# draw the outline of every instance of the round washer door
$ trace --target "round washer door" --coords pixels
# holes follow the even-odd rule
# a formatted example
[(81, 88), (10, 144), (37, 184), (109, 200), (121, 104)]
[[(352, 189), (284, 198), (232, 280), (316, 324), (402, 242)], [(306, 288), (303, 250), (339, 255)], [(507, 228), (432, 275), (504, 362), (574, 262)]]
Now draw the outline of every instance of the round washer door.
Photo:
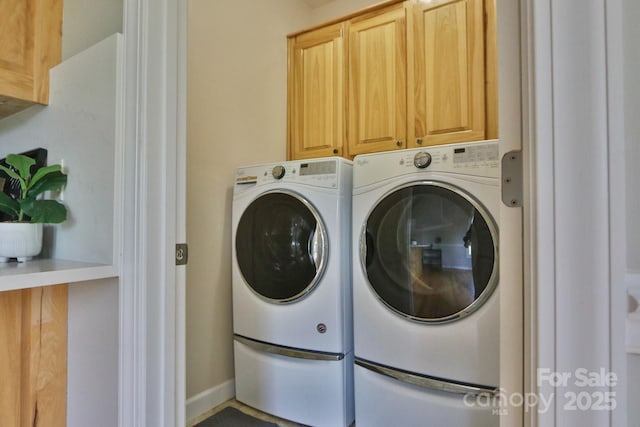
[(324, 271), (327, 254), (327, 240), (326, 229), (314, 207), (306, 200), (293, 192), (275, 191), (262, 194), (251, 203), (242, 214), (236, 232), (236, 257), (239, 269), (248, 286), (263, 299), (276, 303), (292, 302), (306, 295), (314, 288)]
[(425, 181), (407, 185), (390, 192), (377, 203), (367, 218), (360, 244), (363, 269), (371, 288), (382, 302), (393, 311), (407, 318), (424, 322), (446, 322), (462, 318), (480, 307), (490, 296), (498, 282), (497, 228), (484, 207), (475, 199), (457, 187), (446, 183), (431, 181)]

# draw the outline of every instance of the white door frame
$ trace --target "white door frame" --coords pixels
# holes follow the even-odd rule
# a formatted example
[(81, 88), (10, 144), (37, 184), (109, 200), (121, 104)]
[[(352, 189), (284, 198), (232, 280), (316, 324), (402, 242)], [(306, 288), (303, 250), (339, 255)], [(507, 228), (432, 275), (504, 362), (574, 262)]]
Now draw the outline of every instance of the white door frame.
[(178, 0), (124, 0), (125, 83), (123, 129), (125, 137), (124, 193), (125, 209), (120, 295), (119, 425), (123, 427), (136, 426), (180, 427), (184, 425), (185, 385), (185, 267), (175, 267), (175, 243), (185, 240), (186, 62), (186, 42), (187, 2)]
[[(627, 426), (626, 356), (624, 352), (625, 280), (625, 213), (624, 128), (622, 34), (622, 0), (554, 0), (548, 1), (522, 0), (525, 65), (523, 72), (523, 96), (525, 108), (525, 138), (531, 142), (527, 188), (531, 203), (526, 209), (528, 227), (525, 231), (531, 240), (525, 262), (528, 266), (526, 277), (530, 284), (525, 309), (530, 313), (526, 343), (530, 360), (525, 371), (526, 391), (548, 398), (555, 394), (553, 405), (546, 412), (530, 411), (525, 418), (525, 425), (548, 427), (571, 425), (596, 426)], [(575, 375), (565, 386), (553, 387), (547, 380), (538, 384), (538, 367), (562, 374), (574, 374), (577, 367), (595, 371), (601, 367), (618, 375), (618, 385), (611, 388), (580, 388), (575, 385)], [(565, 411), (566, 393), (586, 392), (615, 392), (616, 411)]]
[(618, 408), (611, 414), (610, 426), (629, 426), (629, 394), (628, 383), (634, 379), (628, 378), (625, 328), (628, 309), (627, 292), (631, 287), (640, 288), (640, 275), (630, 273), (627, 269), (627, 210), (626, 206), (627, 182), (625, 146), (627, 137), (625, 133), (625, 100), (624, 51), (623, 47), (625, 43), (623, 0), (606, 0), (607, 76), (608, 104), (609, 185), (610, 245), (610, 330), (611, 360), (610, 369), (617, 374), (619, 381), (615, 389)]
[[(524, 278), (523, 249), (526, 239), (523, 235), (523, 208), (508, 206), (501, 202), (500, 207), (500, 330), (500, 395), (506, 396), (523, 393), (523, 371), (525, 363), (523, 303), (524, 295), (523, 282)], [(521, 152), (524, 157), (528, 156), (529, 148), (527, 142), (523, 137), (523, 124), (522, 75), (521, 52), (523, 48), (520, 43), (521, 25), (520, 1), (506, 0), (496, 0), (497, 30), (499, 133), (501, 157), (510, 152)], [(523, 420), (523, 412), (521, 407), (504, 405), (505, 402), (500, 402), (500, 427), (521, 427)], [(525, 198), (523, 206), (527, 203)]]

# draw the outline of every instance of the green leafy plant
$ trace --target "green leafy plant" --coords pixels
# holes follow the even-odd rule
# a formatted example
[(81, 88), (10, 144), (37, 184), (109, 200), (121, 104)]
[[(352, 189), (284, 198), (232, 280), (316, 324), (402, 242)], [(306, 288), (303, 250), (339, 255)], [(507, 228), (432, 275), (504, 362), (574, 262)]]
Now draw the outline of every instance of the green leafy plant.
[(15, 199), (0, 190), (0, 211), (9, 215), (13, 221), (37, 223), (61, 223), (67, 218), (67, 208), (58, 201), (39, 198), (45, 191), (59, 191), (67, 184), (67, 175), (62, 173), (60, 164), (40, 168), (32, 174), (31, 169), (35, 162), (32, 158), (22, 155), (11, 154), (6, 157), (6, 163), (14, 169), (0, 165), (0, 169), (10, 177), (16, 179), (20, 184), (20, 195)]

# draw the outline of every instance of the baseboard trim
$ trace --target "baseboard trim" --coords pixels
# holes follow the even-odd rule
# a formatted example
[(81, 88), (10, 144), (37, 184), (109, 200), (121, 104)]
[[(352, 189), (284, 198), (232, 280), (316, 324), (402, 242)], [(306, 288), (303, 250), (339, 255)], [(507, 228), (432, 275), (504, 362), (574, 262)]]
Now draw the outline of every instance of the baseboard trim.
[(234, 378), (197, 394), (191, 397), (186, 400), (186, 416), (187, 422), (195, 419), (210, 410), (235, 396), (235, 387)]

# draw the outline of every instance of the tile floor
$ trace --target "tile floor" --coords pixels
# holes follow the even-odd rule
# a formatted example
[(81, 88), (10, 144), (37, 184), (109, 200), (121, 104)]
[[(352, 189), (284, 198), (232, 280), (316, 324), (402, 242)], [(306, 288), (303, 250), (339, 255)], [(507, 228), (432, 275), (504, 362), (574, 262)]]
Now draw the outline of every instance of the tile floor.
[(266, 414), (233, 399), (219, 405), (195, 419), (188, 422), (186, 427), (192, 427), (228, 406), (233, 407), (247, 414), (263, 420), (275, 423), (280, 427), (305, 427), (302, 425)]

